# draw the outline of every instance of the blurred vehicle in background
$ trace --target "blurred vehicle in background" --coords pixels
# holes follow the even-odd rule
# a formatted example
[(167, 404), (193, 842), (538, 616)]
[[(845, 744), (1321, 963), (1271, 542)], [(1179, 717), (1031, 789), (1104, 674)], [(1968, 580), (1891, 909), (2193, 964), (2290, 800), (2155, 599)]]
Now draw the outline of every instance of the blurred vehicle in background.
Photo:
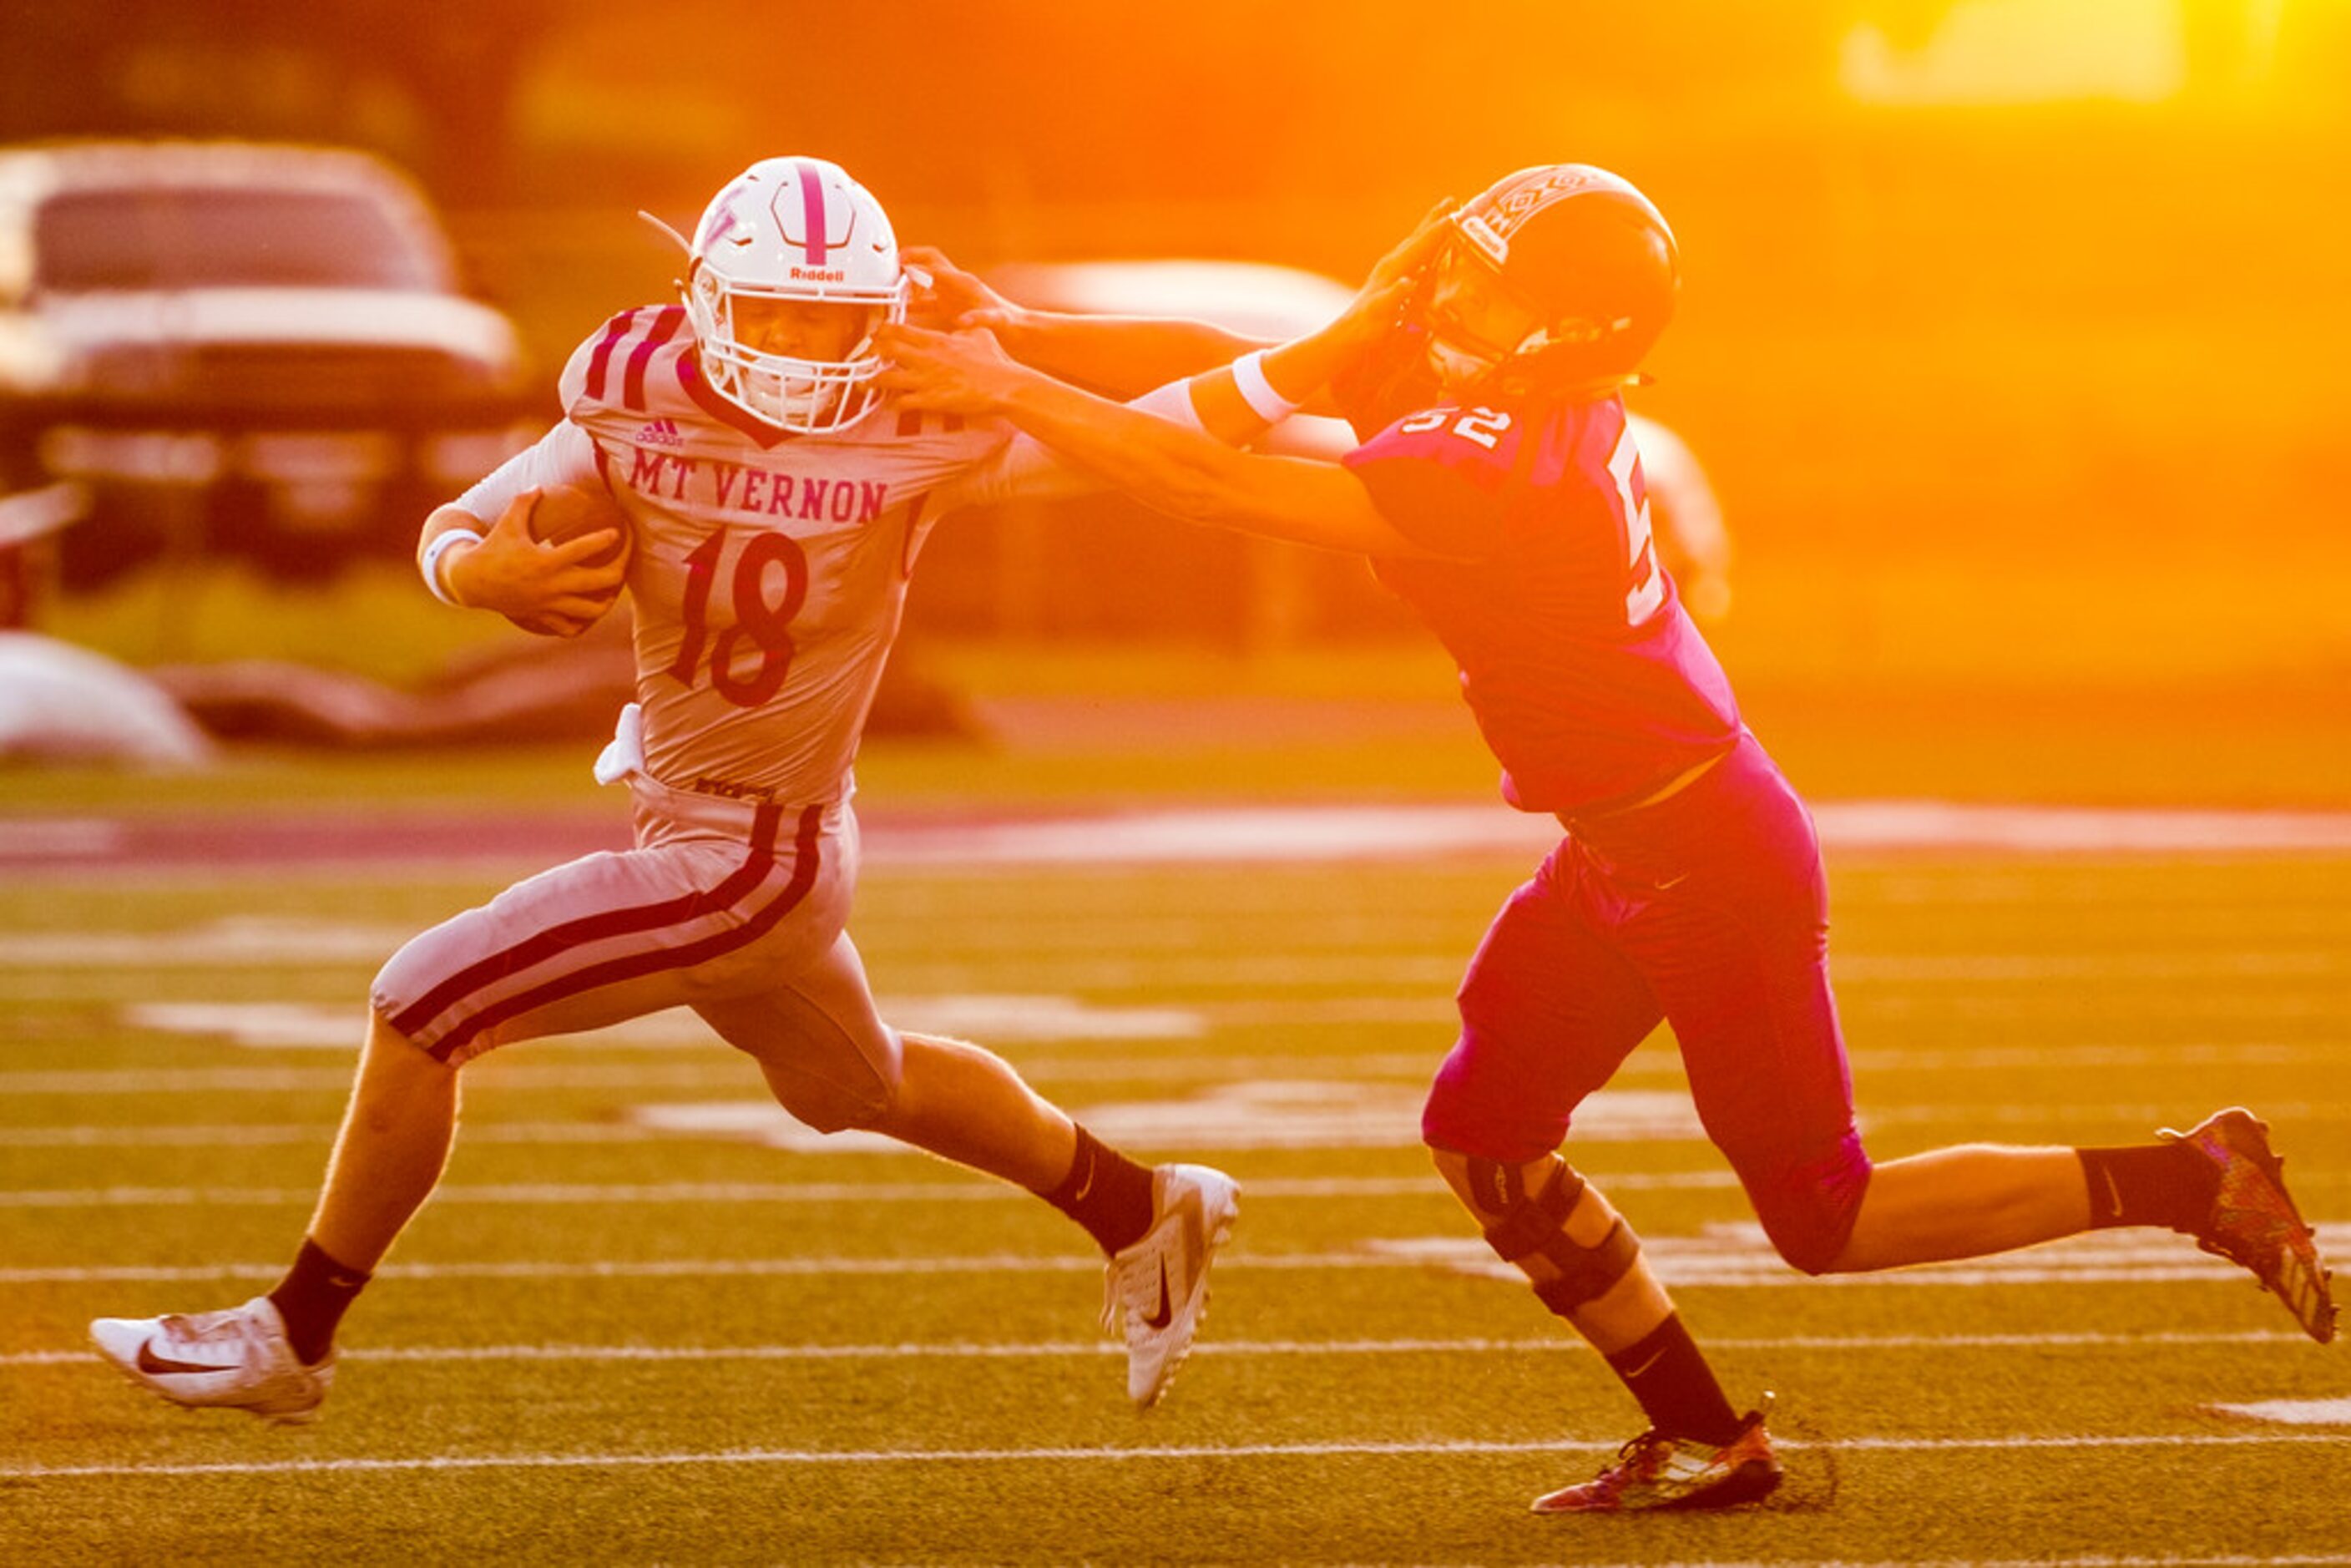
[[(1242, 651), (1402, 628), (1410, 619), (1355, 559), (1171, 523), (1123, 497), (1100, 496), (975, 509), (935, 534), (908, 612), (916, 628), (967, 635), (1084, 637), (1140, 632), (1210, 640)], [(1055, 311), (1191, 318), (1249, 337), (1285, 339), (1324, 323), (1346, 305), (1353, 289), (1338, 280), (1297, 267), (1235, 261), (1156, 259), (1008, 264), (986, 270), (987, 280), (1009, 300)], [(1717, 622), (1729, 611), (1729, 538), (1708, 478), (1685, 442), (1657, 423), (1634, 413), (1660, 556), (1698, 619)], [(1287, 422), (1270, 444), (1273, 449), (1334, 456), (1357, 444), (1343, 421), (1302, 415)]]
[(404, 555), (425, 512), (530, 439), (517, 333), (502, 312), (461, 292), (452, 251), (430, 206), (406, 179), (372, 155), (344, 149), (231, 142), (101, 141), (0, 148), (0, 497), (68, 484), (86, 495), (88, 517), (57, 538), (64, 587), (89, 587), (166, 552), (246, 558), (280, 575), (318, 576), (368, 554)]

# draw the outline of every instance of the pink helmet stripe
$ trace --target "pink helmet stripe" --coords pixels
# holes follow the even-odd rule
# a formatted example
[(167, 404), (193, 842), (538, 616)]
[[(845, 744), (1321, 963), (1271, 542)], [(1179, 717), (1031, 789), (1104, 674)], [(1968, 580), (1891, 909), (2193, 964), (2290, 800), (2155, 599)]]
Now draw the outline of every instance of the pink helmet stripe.
[(801, 191), (807, 235), (805, 246), (808, 263), (811, 267), (820, 267), (826, 262), (828, 248), (825, 218), (825, 201), (820, 175), (812, 162), (803, 161), (797, 163)]

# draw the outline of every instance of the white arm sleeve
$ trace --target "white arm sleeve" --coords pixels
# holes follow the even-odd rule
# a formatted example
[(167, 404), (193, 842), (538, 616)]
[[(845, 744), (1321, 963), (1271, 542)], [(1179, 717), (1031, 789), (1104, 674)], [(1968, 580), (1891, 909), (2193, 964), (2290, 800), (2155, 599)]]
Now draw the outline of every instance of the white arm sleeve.
[[(1051, 449), (1026, 434), (1019, 434), (988, 461), (938, 491), (934, 516), (968, 506), (992, 504), (1007, 500), (1055, 498), (1097, 491), (1104, 487), (1101, 481), (1062, 461)], [(1131, 401), (1126, 406), (1192, 429), (1205, 431), (1190, 397), (1188, 378), (1168, 382)]]
[(550, 488), (566, 485), (592, 489), (601, 486), (593, 440), (582, 427), (565, 418), (534, 444), (510, 458), (466, 491), (454, 504), (478, 519), (493, 523), (516, 497), (527, 490)]

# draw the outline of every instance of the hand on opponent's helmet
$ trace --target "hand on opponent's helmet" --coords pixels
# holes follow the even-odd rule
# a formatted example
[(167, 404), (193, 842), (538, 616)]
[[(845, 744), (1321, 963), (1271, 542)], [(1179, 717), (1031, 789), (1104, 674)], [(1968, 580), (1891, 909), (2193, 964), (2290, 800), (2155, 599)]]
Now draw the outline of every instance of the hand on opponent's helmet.
[(1323, 331), (1325, 337), (1353, 353), (1368, 350), (1396, 327), (1422, 284), (1428, 268), (1450, 235), (1456, 204), (1448, 196), (1434, 205), (1413, 230), (1376, 263), (1347, 307)]
[(920, 326), (945, 331), (967, 327), (994, 329), (1019, 325), (1025, 312), (973, 273), (956, 265), (940, 249), (924, 245), (903, 247), (900, 256), (912, 286), (906, 319)]
[(887, 324), (876, 330), (876, 347), (889, 363), (875, 382), (904, 408), (966, 414), (989, 414), (1004, 408), (1023, 379), (1033, 375), (1012, 361), (990, 331), (976, 329), (942, 332), (904, 322)]

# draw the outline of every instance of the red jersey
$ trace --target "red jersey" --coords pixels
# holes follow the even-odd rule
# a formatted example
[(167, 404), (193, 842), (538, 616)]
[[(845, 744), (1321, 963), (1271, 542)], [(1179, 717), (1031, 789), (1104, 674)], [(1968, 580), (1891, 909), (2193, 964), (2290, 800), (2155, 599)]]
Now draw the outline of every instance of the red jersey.
[(1466, 698), (1488, 744), (1504, 767), (1503, 795), (1521, 810), (1575, 815), (1632, 803), (1735, 742), (1742, 725), (1727, 678), (1655, 557), (1644, 475), (1620, 397), (1571, 402), (1530, 402), (1505, 408), (1436, 407), (1395, 422), (1344, 457), (1385, 519), (1407, 538), (1453, 559), (1389, 557), (1374, 562), (1381, 580), (1420, 612), (1457, 661)]

